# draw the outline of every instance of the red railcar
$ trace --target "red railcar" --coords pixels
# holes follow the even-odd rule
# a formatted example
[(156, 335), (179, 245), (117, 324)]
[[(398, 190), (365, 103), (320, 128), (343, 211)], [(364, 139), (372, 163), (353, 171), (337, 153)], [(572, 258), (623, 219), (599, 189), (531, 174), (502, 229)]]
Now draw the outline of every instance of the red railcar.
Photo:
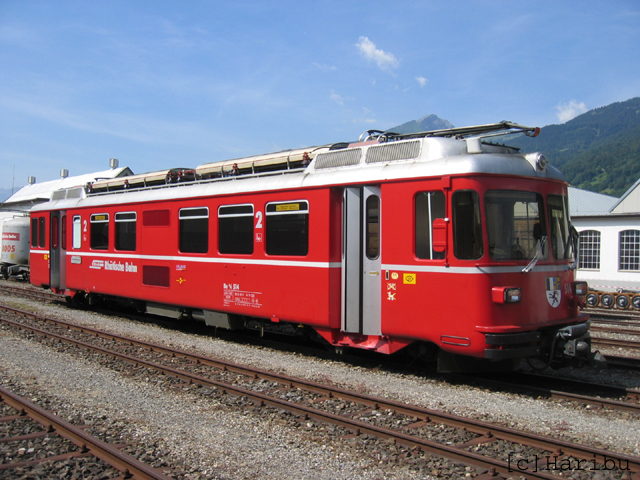
[[(539, 154), (521, 154), (515, 149), (485, 141), (496, 134), (520, 132), (535, 134), (538, 130), (506, 123), (405, 135), (373, 133), (363, 141), (204, 165), (158, 182), (157, 173), (96, 183), (90, 187), (55, 191), (50, 202), (32, 209), (31, 283), (73, 296), (110, 297), (129, 300), (145, 311), (178, 317), (191, 314), (218, 328), (242, 328), (254, 322), (274, 328), (304, 327), (315, 331), (331, 345), (393, 353), (402, 349), (415, 354), (438, 352), (441, 369), (453, 369), (511, 365), (520, 358), (539, 357), (551, 364), (591, 358), (587, 315), (579, 313), (587, 284), (573, 281), (577, 238), (568, 218), (567, 185), (560, 173)], [(237, 162), (240, 174), (224, 175)]]

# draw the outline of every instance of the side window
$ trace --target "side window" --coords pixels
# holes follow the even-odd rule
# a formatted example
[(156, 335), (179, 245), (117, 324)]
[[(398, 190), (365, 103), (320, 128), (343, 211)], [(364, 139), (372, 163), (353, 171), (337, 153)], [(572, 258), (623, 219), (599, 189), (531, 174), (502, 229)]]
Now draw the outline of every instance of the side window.
[(59, 217), (57, 216), (53, 216), (51, 220), (51, 248), (53, 249), (57, 249), (59, 245)]
[(452, 197), (453, 234), (454, 238), (454, 254), (456, 258), (469, 260), (472, 259), (479, 259), (483, 254), (483, 242), (481, 224), (481, 219), (478, 193), (472, 190), (461, 190), (454, 193)]
[(579, 245), (579, 263), (578, 268), (583, 269), (600, 270), (600, 256), (601, 236), (601, 232), (594, 230), (588, 230), (580, 232)]
[(249, 204), (244, 205), (240, 205), (220, 206), (218, 212), (218, 249), (220, 254), (252, 254), (254, 249), (253, 232), (254, 205)]
[(73, 244), (72, 245), (73, 249), (80, 249), (82, 244), (82, 233), (81, 216), (77, 215), (73, 217), (73, 225), (72, 240)]
[(273, 255), (304, 256), (308, 254), (309, 220), (309, 206), (307, 201), (292, 201), (290, 202), (280, 202), (267, 204), (266, 209), (266, 254)]
[(90, 218), (90, 245), (91, 249), (106, 250), (109, 248), (109, 215), (105, 213), (100, 214), (93, 214)]
[(550, 237), (551, 248), (555, 259), (572, 259), (574, 254), (569, 238), (568, 205), (567, 198), (559, 195), (549, 195), (547, 199)]
[(424, 259), (441, 259), (445, 258), (445, 252), (435, 252), (433, 249), (432, 238), (433, 240), (432, 229), (433, 221), (438, 218), (445, 218), (445, 194), (441, 191), (434, 191), (430, 192), (421, 192), (416, 195), (415, 200), (415, 253), (417, 258)]
[(184, 208), (179, 211), (179, 251), (187, 253), (208, 253), (209, 211), (207, 207), (199, 207), (197, 208)]
[(634, 271), (640, 270), (640, 230), (627, 230), (619, 232), (619, 270)]
[(38, 218), (32, 218), (31, 221), (31, 246), (34, 247), (38, 247), (38, 237), (39, 239), (38, 230)]
[(136, 234), (137, 216), (136, 212), (119, 212), (115, 214), (115, 246), (116, 250), (135, 251), (136, 247)]
[(39, 247), (43, 247), (43, 249), (46, 245), (46, 237), (45, 222), (45, 218), (40, 216), (39, 221), (39, 233), (38, 231), (39, 237)]
[(67, 226), (66, 215), (65, 215), (61, 217), (61, 247), (64, 251), (65, 250), (67, 249)]
[(366, 200), (366, 252), (367, 258), (372, 260), (379, 258), (380, 242), (380, 201), (379, 197), (375, 195), (371, 195)]

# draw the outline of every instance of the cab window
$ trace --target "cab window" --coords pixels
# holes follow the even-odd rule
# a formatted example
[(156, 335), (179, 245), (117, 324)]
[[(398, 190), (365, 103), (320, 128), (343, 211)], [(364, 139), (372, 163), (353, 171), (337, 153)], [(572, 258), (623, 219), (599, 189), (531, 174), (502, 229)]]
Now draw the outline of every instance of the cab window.
[(538, 254), (538, 259), (547, 258), (548, 253), (547, 243), (542, 241), (545, 234), (544, 213), (544, 206), (542, 197), (534, 192), (514, 191), (488, 191), (485, 196), (485, 208), (486, 212), (489, 253), (493, 260), (532, 260), (542, 243), (543, 247)]

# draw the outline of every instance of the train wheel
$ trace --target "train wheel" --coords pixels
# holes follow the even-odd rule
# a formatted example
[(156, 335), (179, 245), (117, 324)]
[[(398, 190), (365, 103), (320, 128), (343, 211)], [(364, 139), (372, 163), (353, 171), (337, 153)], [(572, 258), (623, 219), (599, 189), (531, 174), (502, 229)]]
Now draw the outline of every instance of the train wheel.
[(605, 308), (611, 308), (614, 304), (614, 299), (612, 295), (608, 294), (603, 294), (600, 301), (602, 306)]
[(632, 300), (632, 304), (635, 309), (640, 309), (640, 296), (634, 296)]

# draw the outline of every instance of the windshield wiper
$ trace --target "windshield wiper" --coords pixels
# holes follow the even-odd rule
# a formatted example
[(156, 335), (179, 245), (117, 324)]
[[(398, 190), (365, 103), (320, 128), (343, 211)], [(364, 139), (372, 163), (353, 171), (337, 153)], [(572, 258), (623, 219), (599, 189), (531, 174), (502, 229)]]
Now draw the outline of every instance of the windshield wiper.
[(542, 236), (538, 245), (535, 253), (533, 258), (527, 266), (523, 268), (522, 273), (529, 273), (534, 267), (542, 254), (544, 246), (547, 240), (547, 236)]

